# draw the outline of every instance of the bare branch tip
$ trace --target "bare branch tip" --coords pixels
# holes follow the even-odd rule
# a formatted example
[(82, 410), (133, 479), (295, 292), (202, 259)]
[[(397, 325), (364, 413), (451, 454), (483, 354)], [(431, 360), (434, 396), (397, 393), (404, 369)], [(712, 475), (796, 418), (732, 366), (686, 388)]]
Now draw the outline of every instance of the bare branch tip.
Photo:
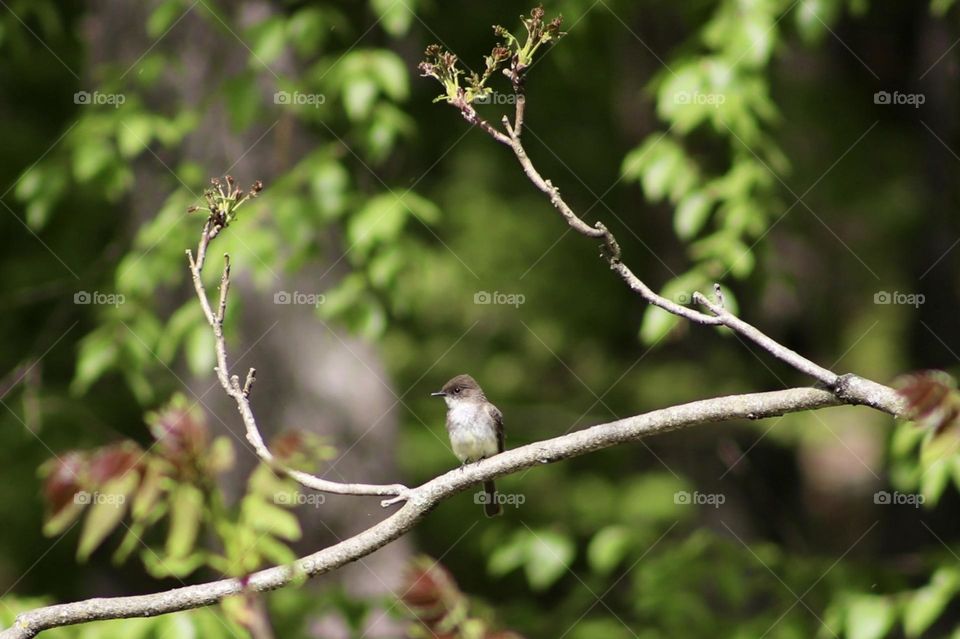
[(714, 294), (718, 304), (721, 308), (725, 308), (725, 303), (723, 294), (721, 286), (719, 283), (714, 283)]
[(256, 379), (256, 368), (250, 368), (247, 375), (242, 391), (245, 397), (249, 397), (254, 383)]

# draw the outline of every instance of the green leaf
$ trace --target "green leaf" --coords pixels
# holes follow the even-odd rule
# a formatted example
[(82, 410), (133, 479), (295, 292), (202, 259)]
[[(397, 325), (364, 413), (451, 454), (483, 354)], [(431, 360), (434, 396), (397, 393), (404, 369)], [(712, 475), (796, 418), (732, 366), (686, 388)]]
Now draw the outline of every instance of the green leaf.
[(91, 138), (74, 150), (73, 165), (74, 174), (77, 180), (81, 182), (89, 181), (104, 171), (114, 160), (114, 153), (109, 143)]
[(364, 337), (372, 341), (377, 339), (382, 336), (386, 328), (387, 322), (386, 312), (382, 304), (374, 298), (370, 296), (359, 306), (348, 320), (350, 327)]
[(931, 626), (943, 612), (960, 585), (955, 569), (941, 568), (935, 572), (929, 584), (917, 590), (905, 605), (903, 616), (903, 626), (908, 637), (918, 637)]
[(407, 262), (407, 258), (405, 252), (393, 247), (386, 247), (375, 256), (370, 260), (368, 271), (371, 283), (375, 286), (382, 289), (388, 287), (393, 281)]
[(171, 496), (170, 525), (166, 542), (166, 553), (173, 559), (182, 559), (188, 557), (193, 549), (202, 519), (204, 499), (202, 492), (195, 486), (188, 484), (180, 484)]
[(671, 201), (677, 201), (693, 187), (697, 180), (697, 168), (689, 159), (681, 146), (665, 135), (651, 136), (639, 147), (627, 154), (621, 166), (621, 173), (624, 178), (640, 181), (648, 201), (657, 202), (668, 196)]
[(397, 37), (404, 35), (409, 29), (413, 16), (414, 7), (407, 4), (414, 4), (414, 0), (371, 0), (372, 7), (379, 19), (380, 23), (384, 30), (392, 36)]
[(588, 562), (593, 570), (602, 575), (608, 574), (621, 562), (628, 552), (632, 543), (632, 537), (628, 528), (624, 526), (608, 526), (599, 531), (591, 540), (587, 548), (587, 556)]
[(681, 134), (689, 132), (699, 124), (714, 110), (714, 105), (707, 103), (710, 96), (709, 89), (706, 85), (703, 73), (698, 63), (691, 63), (678, 68), (675, 73), (671, 74), (658, 91), (657, 112), (660, 117), (672, 124), (674, 130)]
[(140, 555), (144, 565), (149, 573), (156, 578), (176, 577), (181, 578), (191, 574), (206, 563), (205, 554), (198, 552), (182, 557), (160, 557), (154, 550), (146, 549)]
[(804, 41), (810, 45), (817, 44), (822, 41), (831, 25), (836, 21), (838, 13), (841, 8), (841, 3), (824, 0), (802, 0), (794, 12), (797, 29)]
[(651, 345), (656, 343), (662, 339), (674, 329), (679, 323), (679, 318), (675, 315), (655, 306), (648, 306), (644, 313), (639, 334), (641, 342), (645, 345)]
[(131, 514), (135, 521), (146, 519), (154, 510), (163, 492), (163, 470), (158, 462), (148, 462), (143, 479), (136, 494), (133, 499)]
[(250, 39), (253, 58), (250, 62), (252, 66), (268, 65), (276, 60), (283, 51), (286, 43), (286, 26), (284, 17), (275, 15), (258, 24), (250, 30)]
[(527, 536), (524, 531), (518, 531), (507, 540), (499, 542), (489, 557), (487, 567), (489, 573), (496, 577), (502, 576), (523, 565), (526, 558)]
[[(664, 338), (680, 321), (677, 316), (658, 307), (650, 306), (645, 311), (640, 330), (640, 340), (647, 345), (652, 345)], [(692, 301), (692, 293), (704, 287), (706, 283), (702, 275), (696, 271), (691, 271), (672, 280), (665, 285), (660, 294), (664, 297), (682, 305), (689, 305)]]
[(423, 197), (412, 191), (408, 191), (402, 195), (402, 201), (413, 215), (425, 222), (429, 224), (433, 224), (439, 221), (441, 213), (439, 207), (431, 201)]
[(367, 155), (375, 162), (382, 162), (394, 149), (398, 138), (402, 135), (411, 136), (416, 129), (413, 119), (391, 103), (382, 101), (376, 106), (364, 135), (364, 142)]
[(83, 395), (93, 383), (99, 379), (107, 369), (111, 368), (117, 362), (118, 352), (117, 344), (111, 333), (109, 326), (105, 325), (84, 337), (80, 342), (77, 360), (77, 368), (71, 384), (71, 392), (76, 395)]
[(43, 190), (47, 177), (46, 172), (41, 168), (34, 166), (23, 173), (17, 182), (14, 193), (18, 200), (23, 201), (29, 201), (39, 196)]
[(116, 565), (120, 565), (124, 563), (133, 551), (139, 547), (142, 543), (142, 539), (146, 527), (142, 521), (133, 521), (126, 529), (121, 541), (114, 553), (112, 557), (112, 562)]
[(32, 201), (26, 206), (25, 216), (26, 222), (29, 227), (36, 230), (43, 228), (46, 224), (52, 211), (52, 202), (45, 198)]
[(847, 639), (881, 639), (887, 635), (896, 620), (896, 605), (889, 599), (881, 596), (863, 595), (858, 595), (848, 604), (845, 627)]
[(302, 535), (300, 524), (294, 514), (257, 496), (248, 496), (243, 499), (241, 508), (242, 516), (254, 530), (267, 533), (277, 537), (292, 541), (298, 540)]
[(271, 468), (264, 464), (260, 464), (252, 472), (248, 481), (248, 493), (258, 495), (279, 502), (294, 503), (297, 492), (292, 480), (278, 476)]
[(696, 235), (704, 226), (709, 216), (713, 203), (712, 198), (702, 192), (692, 192), (681, 200), (677, 207), (674, 217), (674, 225), (675, 231), (679, 238), (686, 240)]
[(122, 476), (106, 482), (95, 493), (82, 493), (90, 499), (92, 504), (86, 516), (78, 545), (77, 559), (84, 562), (90, 555), (120, 523), (126, 513), (129, 497), (139, 484), (140, 477), (137, 471), (129, 471)]
[(348, 275), (334, 288), (327, 291), (324, 304), (319, 307), (320, 314), (328, 318), (339, 316), (358, 304), (366, 289), (365, 282), (362, 274), (354, 272)]
[(201, 325), (206, 326), (203, 317), (201, 307), (194, 300), (190, 300), (171, 315), (158, 340), (156, 353), (158, 358), (167, 365), (171, 365), (180, 344), (191, 330), (196, 330), (196, 327)]
[(897, 425), (891, 438), (890, 449), (892, 455), (899, 458), (911, 455), (918, 445), (923, 441), (925, 431), (912, 422), (902, 422)]
[(932, 0), (931, 5), (931, 13), (938, 17), (944, 16), (955, 3), (956, 0)]
[(147, 21), (146, 27), (147, 33), (151, 40), (157, 39), (172, 26), (175, 20), (182, 15), (184, 10), (181, 0), (165, 0), (159, 4), (155, 10), (150, 15)]
[(134, 157), (147, 149), (151, 141), (153, 133), (153, 120), (148, 114), (138, 113), (124, 118), (117, 129), (117, 141), (120, 152), (126, 158)]
[(540, 591), (546, 589), (558, 580), (567, 570), (572, 561), (575, 554), (575, 545), (569, 537), (553, 531), (545, 530), (531, 531), (528, 541), (526, 561), (524, 567), (528, 582), (533, 589)]
[(215, 438), (210, 447), (206, 460), (206, 467), (209, 472), (213, 474), (218, 474), (226, 471), (233, 467), (235, 457), (233, 445), (231, 439), (226, 436), (220, 436)]
[(325, 160), (317, 165), (312, 172), (310, 180), (311, 192), (320, 209), (323, 219), (333, 219), (339, 217), (346, 208), (346, 197), (349, 184), (349, 173), (342, 164), (334, 160)]
[(378, 92), (376, 81), (366, 76), (362, 76), (350, 77), (344, 80), (343, 93), (344, 108), (349, 118), (354, 121), (363, 120), (370, 114)]
[(952, 460), (956, 458), (960, 449), (960, 441), (953, 432), (949, 431), (939, 434), (929, 432), (923, 443), (920, 455), (920, 464), (922, 470), (920, 489), (925, 498), (925, 503), (931, 507), (938, 502), (951, 478), (953, 465)]
[[(378, 83), (380, 87), (387, 96), (396, 101), (406, 100), (409, 92), (409, 72), (405, 63), (398, 55), (388, 50), (381, 50), (372, 54), (370, 66), (371, 73)], [(409, 0), (398, 0), (398, 5), (402, 5)], [(409, 10), (404, 8), (405, 13), (411, 15)]]
[(566, 637), (570, 639), (661, 639), (662, 635), (658, 633), (644, 633), (637, 635), (621, 622), (613, 618), (600, 618), (594, 619), (586, 618), (577, 622)]
[(215, 340), (210, 328), (205, 324), (198, 324), (188, 333), (185, 348), (185, 353), (190, 371), (198, 377), (211, 374), (215, 366), (216, 357)]
[(323, 10), (314, 6), (307, 6), (295, 12), (289, 19), (287, 23), (287, 34), (300, 55), (306, 57), (315, 54), (323, 44), (326, 38), (325, 18)]
[(390, 242), (398, 236), (407, 218), (409, 209), (399, 198), (391, 193), (386, 193), (370, 198), (358, 212), (350, 218), (346, 228), (348, 242), (359, 255), (366, 255), (375, 244)]
[(256, 546), (257, 552), (274, 565), (283, 565), (293, 563), (297, 558), (296, 553), (288, 546), (280, 541), (269, 535), (263, 535), (258, 538)]
[(76, 521), (83, 512), (87, 504), (77, 501), (75, 496), (74, 500), (64, 506), (52, 517), (44, 522), (42, 530), (43, 534), (48, 537), (52, 537), (60, 535), (71, 525)]

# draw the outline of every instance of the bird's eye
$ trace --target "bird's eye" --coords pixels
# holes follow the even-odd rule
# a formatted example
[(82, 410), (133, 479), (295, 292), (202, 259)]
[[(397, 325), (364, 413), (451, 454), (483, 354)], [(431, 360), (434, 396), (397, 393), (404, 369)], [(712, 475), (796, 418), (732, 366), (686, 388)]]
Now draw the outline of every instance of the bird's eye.
[(455, 394), (459, 394), (461, 390), (462, 389), (458, 386), (453, 388), (453, 390)]

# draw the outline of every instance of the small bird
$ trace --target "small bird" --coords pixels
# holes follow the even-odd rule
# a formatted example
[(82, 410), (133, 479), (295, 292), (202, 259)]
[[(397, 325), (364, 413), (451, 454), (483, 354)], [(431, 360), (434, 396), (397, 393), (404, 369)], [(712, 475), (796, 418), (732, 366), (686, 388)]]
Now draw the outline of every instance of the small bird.
[[(430, 394), (443, 397), (447, 406), (446, 426), (450, 439), (452, 450), (462, 464), (478, 461), (492, 456), (504, 451), (504, 436), (502, 414), (500, 410), (488, 401), (479, 385), (470, 375), (462, 374), (450, 379), (440, 391)], [(497, 500), (494, 481), (489, 480), (484, 483), (485, 498), (484, 503), (485, 514), (490, 517), (501, 514), (502, 508)]]

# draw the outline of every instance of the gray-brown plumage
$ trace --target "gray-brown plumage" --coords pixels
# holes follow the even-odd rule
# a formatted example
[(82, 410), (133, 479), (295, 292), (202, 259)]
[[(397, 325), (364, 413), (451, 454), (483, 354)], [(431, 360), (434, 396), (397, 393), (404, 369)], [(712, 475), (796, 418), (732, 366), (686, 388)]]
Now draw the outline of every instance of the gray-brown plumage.
[[(461, 374), (448, 381), (439, 392), (431, 393), (435, 396), (442, 396), (447, 404), (446, 426), (453, 451), (462, 464), (474, 462), (490, 457), (504, 450), (504, 437), (502, 413), (488, 400), (477, 382), (469, 375)], [(494, 481), (490, 480), (484, 483), (485, 498), (484, 502), (485, 514), (491, 517), (502, 513), (502, 509), (497, 498)]]

